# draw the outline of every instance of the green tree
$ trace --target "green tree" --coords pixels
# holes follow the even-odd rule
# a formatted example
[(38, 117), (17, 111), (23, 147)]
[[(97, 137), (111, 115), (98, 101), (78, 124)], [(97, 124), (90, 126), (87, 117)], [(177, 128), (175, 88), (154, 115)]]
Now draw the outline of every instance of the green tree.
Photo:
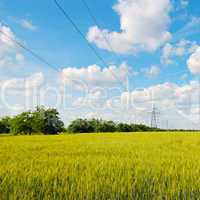
[(117, 131), (120, 132), (132, 132), (133, 130), (131, 126), (131, 125), (124, 123), (119, 123), (117, 126)]
[(57, 134), (58, 132), (62, 132), (64, 129), (64, 123), (60, 120), (58, 111), (55, 109), (46, 109), (43, 107), (37, 107), (35, 111), (31, 112), (24, 112), (18, 115), (11, 120), (11, 132), (15, 134), (30, 134), (34, 133), (53, 134)]
[(0, 134), (3, 133), (9, 133), (10, 131), (10, 126), (11, 118), (9, 117), (4, 117), (0, 119)]
[(68, 132), (75, 133), (88, 133), (99, 132), (97, 133), (106, 132), (117, 132), (115, 131), (122, 132), (140, 132), (144, 131), (160, 130), (158, 129), (153, 129), (145, 125), (141, 124), (130, 124), (122, 123), (116, 124), (116, 123), (112, 121), (108, 121), (95, 119), (86, 120), (88, 119), (78, 119), (71, 122), (68, 127)]
[(24, 112), (14, 117), (11, 121), (11, 132), (14, 134), (29, 134), (29, 135), (33, 132), (32, 123), (32, 114), (29, 110), (28, 112)]
[(112, 121), (108, 121), (93, 119), (89, 120), (85, 119), (78, 119), (71, 122), (68, 127), (68, 131), (72, 133), (86, 133), (103, 132), (115, 132), (116, 130), (116, 124)]
[(38, 133), (42, 133), (44, 131), (45, 123), (44, 116), (45, 118), (45, 108), (43, 106), (39, 107), (40, 106), (36, 107), (36, 109), (32, 114), (32, 124), (33, 132)]
[(52, 108), (52, 109), (50, 108), (46, 110), (45, 110), (43, 114), (42, 112), (43, 120), (42, 129), (41, 131), (45, 134), (56, 134), (63, 131), (64, 129), (64, 124), (59, 117), (59, 114), (57, 110)]
[(57, 110), (52, 108), (46, 109), (42, 106), (41, 107), (37, 107), (35, 111), (32, 114), (33, 118), (32, 123), (33, 131), (37, 133), (52, 134), (56, 134), (60, 132), (64, 131), (64, 123), (60, 120), (58, 111)]
[(114, 132), (118, 129), (116, 129), (116, 124), (112, 121), (108, 121), (100, 120), (97, 128), (97, 132)]
[(69, 124), (68, 129), (68, 131), (71, 133), (91, 133), (95, 131), (95, 129), (92, 123), (90, 122), (86, 119), (77, 119), (73, 121)]

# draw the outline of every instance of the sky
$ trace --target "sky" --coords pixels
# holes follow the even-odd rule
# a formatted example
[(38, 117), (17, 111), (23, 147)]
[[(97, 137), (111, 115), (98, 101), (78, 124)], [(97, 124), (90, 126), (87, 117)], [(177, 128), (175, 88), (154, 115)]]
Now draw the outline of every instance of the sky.
[[(200, 2), (196, 0), (159, 0), (155, 5), (155, 0), (103, 0), (99, 1), (87, 0), (57, 0), (57, 2), (72, 20), (73, 24), (66, 18), (53, 0), (34, 1), (20, 0), (0, 0), (0, 7), (0, 116), (15, 115), (23, 111), (34, 109), (38, 105), (43, 105), (47, 107), (56, 107), (66, 125), (75, 118), (99, 118), (121, 122), (151, 124), (151, 109), (156, 106), (157, 114), (157, 125), (162, 128), (173, 128), (200, 129), (200, 107), (199, 103), (200, 95), (199, 87), (200, 63), (200, 16), (199, 12)], [(39, 56), (43, 61), (18, 45), (16, 41)]]

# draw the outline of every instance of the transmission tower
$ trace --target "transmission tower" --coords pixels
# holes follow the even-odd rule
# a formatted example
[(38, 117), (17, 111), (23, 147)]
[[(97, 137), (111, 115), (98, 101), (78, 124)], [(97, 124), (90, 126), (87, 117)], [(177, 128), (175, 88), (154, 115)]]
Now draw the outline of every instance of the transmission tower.
[(151, 128), (158, 128), (158, 121), (159, 121), (158, 117), (160, 113), (159, 112), (156, 108), (154, 104), (152, 109), (151, 116)]

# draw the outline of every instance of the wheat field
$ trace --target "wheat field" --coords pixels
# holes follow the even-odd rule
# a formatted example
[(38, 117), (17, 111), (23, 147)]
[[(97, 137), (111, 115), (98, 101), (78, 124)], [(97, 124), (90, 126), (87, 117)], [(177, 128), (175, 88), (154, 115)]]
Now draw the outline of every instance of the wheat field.
[(143, 199), (200, 199), (200, 135), (197, 133), (132, 133), (128, 134), (125, 133), (121, 134), (90, 134), (70, 135), (48, 136), (0, 136), (0, 200), (14, 199), (25, 200), (39, 199), (43, 200), (76, 199), (86, 200), (101, 199)]

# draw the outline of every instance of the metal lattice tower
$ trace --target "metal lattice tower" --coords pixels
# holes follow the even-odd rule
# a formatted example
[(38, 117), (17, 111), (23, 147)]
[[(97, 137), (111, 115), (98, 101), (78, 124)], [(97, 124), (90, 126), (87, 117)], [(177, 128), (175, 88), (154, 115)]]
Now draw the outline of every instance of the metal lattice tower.
[(154, 104), (153, 107), (151, 114), (151, 128), (158, 128), (158, 120), (159, 122), (158, 118), (159, 113), (160, 114), (156, 108)]

